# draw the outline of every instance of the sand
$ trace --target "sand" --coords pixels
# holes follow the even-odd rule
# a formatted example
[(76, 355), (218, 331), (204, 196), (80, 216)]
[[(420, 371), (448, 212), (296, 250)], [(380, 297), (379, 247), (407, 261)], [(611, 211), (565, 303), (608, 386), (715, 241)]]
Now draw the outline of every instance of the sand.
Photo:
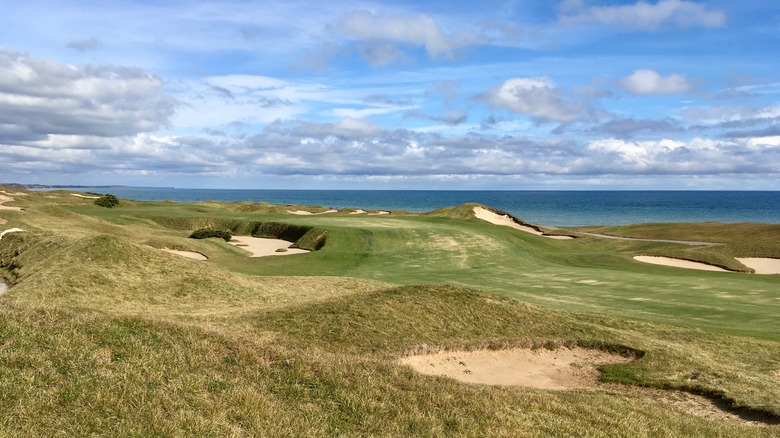
[(635, 256), (634, 259), (641, 262), (654, 264), (689, 269), (694, 269), (710, 271), (727, 272), (731, 272), (722, 268), (703, 263), (686, 260), (665, 257), (653, 256)]
[(496, 225), (506, 226), (536, 235), (558, 240), (565, 240), (574, 239), (570, 236), (564, 236), (546, 235), (542, 232), (531, 227), (520, 224), (516, 222), (508, 215), (500, 215), (482, 207), (474, 207), (473, 211), (476, 217)]
[(13, 228), (0, 232), (0, 238), (1, 240), (4, 235), (16, 232), (21, 232), (25, 230), (18, 228)]
[(176, 250), (167, 248), (160, 248), (160, 250), (173, 254), (189, 258), (195, 260), (202, 261), (209, 260), (206, 256), (202, 254), (197, 252), (191, 251)]
[(8, 287), (4, 281), (0, 279), (0, 295), (2, 295), (6, 293)]
[(540, 350), (522, 349), (494, 350), (481, 350), (469, 352), (444, 352), (428, 355), (411, 356), (401, 359), (401, 363), (427, 375), (442, 376), (468, 383), (509, 386), (524, 386), (542, 389), (557, 390), (598, 386), (598, 372), (595, 366), (606, 363), (627, 363), (632, 359), (596, 350), (576, 348), (574, 349)]
[(358, 214), (365, 214), (366, 212), (366, 211), (362, 209), (358, 209), (356, 210), (349, 213), (349, 214), (353, 215)]
[(326, 214), (335, 213), (339, 211), (334, 209), (330, 209), (328, 210), (323, 212), (315, 213), (309, 211), (301, 210), (292, 211), (288, 210), (287, 212), (288, 214), (303, 215), (315, 215)]
[(780, 274), (780, 259), (772, 258), (735, 258), (740, 262), (746, 266), (755, 270), (756, 274), (772, 275), (773, 274)]
[[(250, 252), (252, 257), (276, 256), (308, 253), (308, 250), (296, 248), (288, 248), (293, 244), (288, 241), (277, 239), (257, 238), (249, 236), (234, 236), (229, 243)], [(288, 249), (284, 252), (276, 252), (282, 248)]]
[(71, 196), (80, 197), (80, 198), (89, 199), (98, 199), (101, 197), (97, 196), (90, 196), (79, 194), (71, 194)]
[(387, 215), (392, 213), (389, 211), (380, 211), (376, 212), (368, 213), (368, 215)]
[(8, 196), (7, 192), (2, 192), (6, 194), (0, 194), (0, 210), (9, 210), (20, 211), (23, 209), (20, 207), (15, 207), (7, 206), (3, 205), (4, 203), (14, 201), (14, 199), (12, 196)]

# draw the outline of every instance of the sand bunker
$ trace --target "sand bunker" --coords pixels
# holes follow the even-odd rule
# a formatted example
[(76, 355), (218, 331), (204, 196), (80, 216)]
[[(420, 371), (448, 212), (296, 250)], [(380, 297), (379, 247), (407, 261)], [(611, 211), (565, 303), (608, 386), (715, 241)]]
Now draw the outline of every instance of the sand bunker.
[(497, 350), (483, 350), (468, 352), (444, 352), (428, 355), (412, 356), (401, 359), (401, 363), (427, 375), (444, 376), (464, 382), (494, 385), (517, 386), (525, 386), (543, 389), (559, 390), (597, 386), (599, 373), (596, 369), (597, 365), (608, 363), (628, 363), (632, 359), (596, 350), (576, 348), (574, 349), (542, 350), (519, 349)]
[(365, 214), (366, 212), (366, 211), (361, 209), (357, 209), (357, 210), (350, 212), (349, 214), (353, 215), (356, 214)]
[(323, 212), (315, 213), (309, 211), (301, 210), (292, 211), (288, 210), (287, 212), (288, 214), (303, 215), (316, 215), (334, 213), (338, 212), (339, 211), (334, 209), (330, 209), (328, 210)]
[(482, 219), (495, 225), (507, 226), (513, 228), (536, 235), (559, 240), (565, 240), (574, 239), (570, 236), (560, 236), (546, 235), (542, 232), (535, 229), (529, 226), (522, 225), (516, 222), (508, 215), (500, 215), (482, 207), (473, 207), (474, 214), (478, 219)]
[(80, 198), (89, 199), (98, 199), (101, 197), (97, 196), (90, 196), (79, 194), (71, 194), (71, 196), (80, 197)]
[(368, 215), (384, 215), (391, 214), (391, 212), (389, 211), (380, 211), (376, 212), (368, 213)]
[(735, 258), (740, 262), (746, 266), (755, 270), (756, 274), (772, 275), (773, 274), (780, 274), (780, 259), (770, 258)]
[(160, 248), (160, 250), (173, 254), (189, 258), (195, 260), (202, 261), (209, 260), (206, 256), (200, 253), (192, 251), (188, 251), (178, 250), (166, 248)]
[(641, 262), (688, 269), (694, 269), (710, 271), (731, 272), (719, 267), (710, 265), (703, 263), (686, 260), (665, 257), (653, 256), (635, 256), (634, 259)]
[(18, 228), (13, 228), (0, 232), (0, 238), (1, 240), (4, 235), (16, 232), (21, 232), (25, 230)]
[(0, 281), (0, 295), (2, 295), (6, 293), (8, 287), (7, 287), (6, 283), (1, 280)]
[[(288, 255), (306, 253), (311, 251), (297, 248), (289, 248), (292, 244), (291, 242), (279, 239), (257, 238), (249, 236), (234, 236), (229, 243), (252, 253), (251, 257), (260, 257), (269, 256)], [(276, 252), (282, 248), (286, 251), (280, 252)]]
[(6, 194), (0, 194), (0, 210), (10, 210), (19, 211), (23, 209), (20, 207), (15, 207), (7, 206), (3, 205), (4, 203), (14, 201), (13, 197)]

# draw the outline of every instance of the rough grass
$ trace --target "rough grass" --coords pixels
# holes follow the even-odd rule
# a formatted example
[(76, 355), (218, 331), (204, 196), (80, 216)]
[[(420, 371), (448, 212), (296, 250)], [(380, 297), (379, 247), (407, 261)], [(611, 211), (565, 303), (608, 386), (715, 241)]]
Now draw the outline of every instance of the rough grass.
[[(604, 381), (703, 393), (746, 411), (780, 416), (780, 352), (776, 324), (779, 279), (765, 276), (690, 272), (632, 263), (630, 256), (639, 251), (667, 249), (669, 245), (594, 240), (553, 241), (471, 219), (468, 205), (426, 215), (393, 213), (393, 217), (348, 215), (294, 216), (283, 213), (297, 208), (241, 203), (139, 203), (124, 200), (116, 209), (102, 209), (64, 192), (33, 193), (20, 199), (25, 211), (5, 215), (7, 228), (19, 227), (29, 231), (7, 235), (0, 242), (0, 268), (12, 286), (0, 299), (0, 436), (104, 435), (165, 436), (778, 436), (780, 426), (749, 426), (698, 417), (619, 386), (562, 392), (463, 384), (445, 378), (422, 376), (396, 363), (400, 356), (441, 349), (579, 346), (609, 350), (638, 357), (629, 364), (602, 367)], [(279, 222), (328, 231), (328, 243), (319, 251), (301, 256), (250, 259), (220, 240), (191, 241), (184, 230), (148, 219), (160, 216), (189, 223), (215, 219), (240, 223)], [(147, 245), (199, 251), (209, 256), (209, 262), (198, 262), (159, 251)]]

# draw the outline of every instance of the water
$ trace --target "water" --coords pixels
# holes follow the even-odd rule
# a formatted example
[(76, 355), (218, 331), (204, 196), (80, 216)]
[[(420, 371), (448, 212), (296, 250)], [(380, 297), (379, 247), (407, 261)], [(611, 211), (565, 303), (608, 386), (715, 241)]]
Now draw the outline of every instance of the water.
[(535, 191), (413, 191), (395, 190), (391, 191), (351, 190), (270, 190), (101, 188), (93, 191), (113, 194), (121, 198), (149, 201), (170, 200), (180, 202), (191, 202), (208, 200), (265, 202), (275, 204), (317, 205), (326, 207), (401, 210), (416, 212), (430, 211), (441, 207), (458, 205), (469, 202), (476, 202), (503, 210), (532, 223), (554, 226), (613, 225), (654, 222), (751, 222), (780, 223), (780, 191)]

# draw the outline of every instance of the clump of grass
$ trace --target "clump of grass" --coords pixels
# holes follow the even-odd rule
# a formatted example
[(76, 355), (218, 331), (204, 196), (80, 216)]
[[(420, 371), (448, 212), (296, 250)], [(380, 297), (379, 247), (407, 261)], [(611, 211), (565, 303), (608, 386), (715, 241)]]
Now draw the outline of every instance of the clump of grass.
[(102, 207), (108, 208), (112, 208), (119, 205), (119, 199), (115, 196), (110, 194), (106, 194), (95, 200), (95, 204)]
[(227, 231), (212, 229), (200, 229), (193, 232), (189, 237), (195, 239), (201, 239), (212, 238), (214, 237), (223, 239), (228, 243), (232, 238), (231, 233)]

